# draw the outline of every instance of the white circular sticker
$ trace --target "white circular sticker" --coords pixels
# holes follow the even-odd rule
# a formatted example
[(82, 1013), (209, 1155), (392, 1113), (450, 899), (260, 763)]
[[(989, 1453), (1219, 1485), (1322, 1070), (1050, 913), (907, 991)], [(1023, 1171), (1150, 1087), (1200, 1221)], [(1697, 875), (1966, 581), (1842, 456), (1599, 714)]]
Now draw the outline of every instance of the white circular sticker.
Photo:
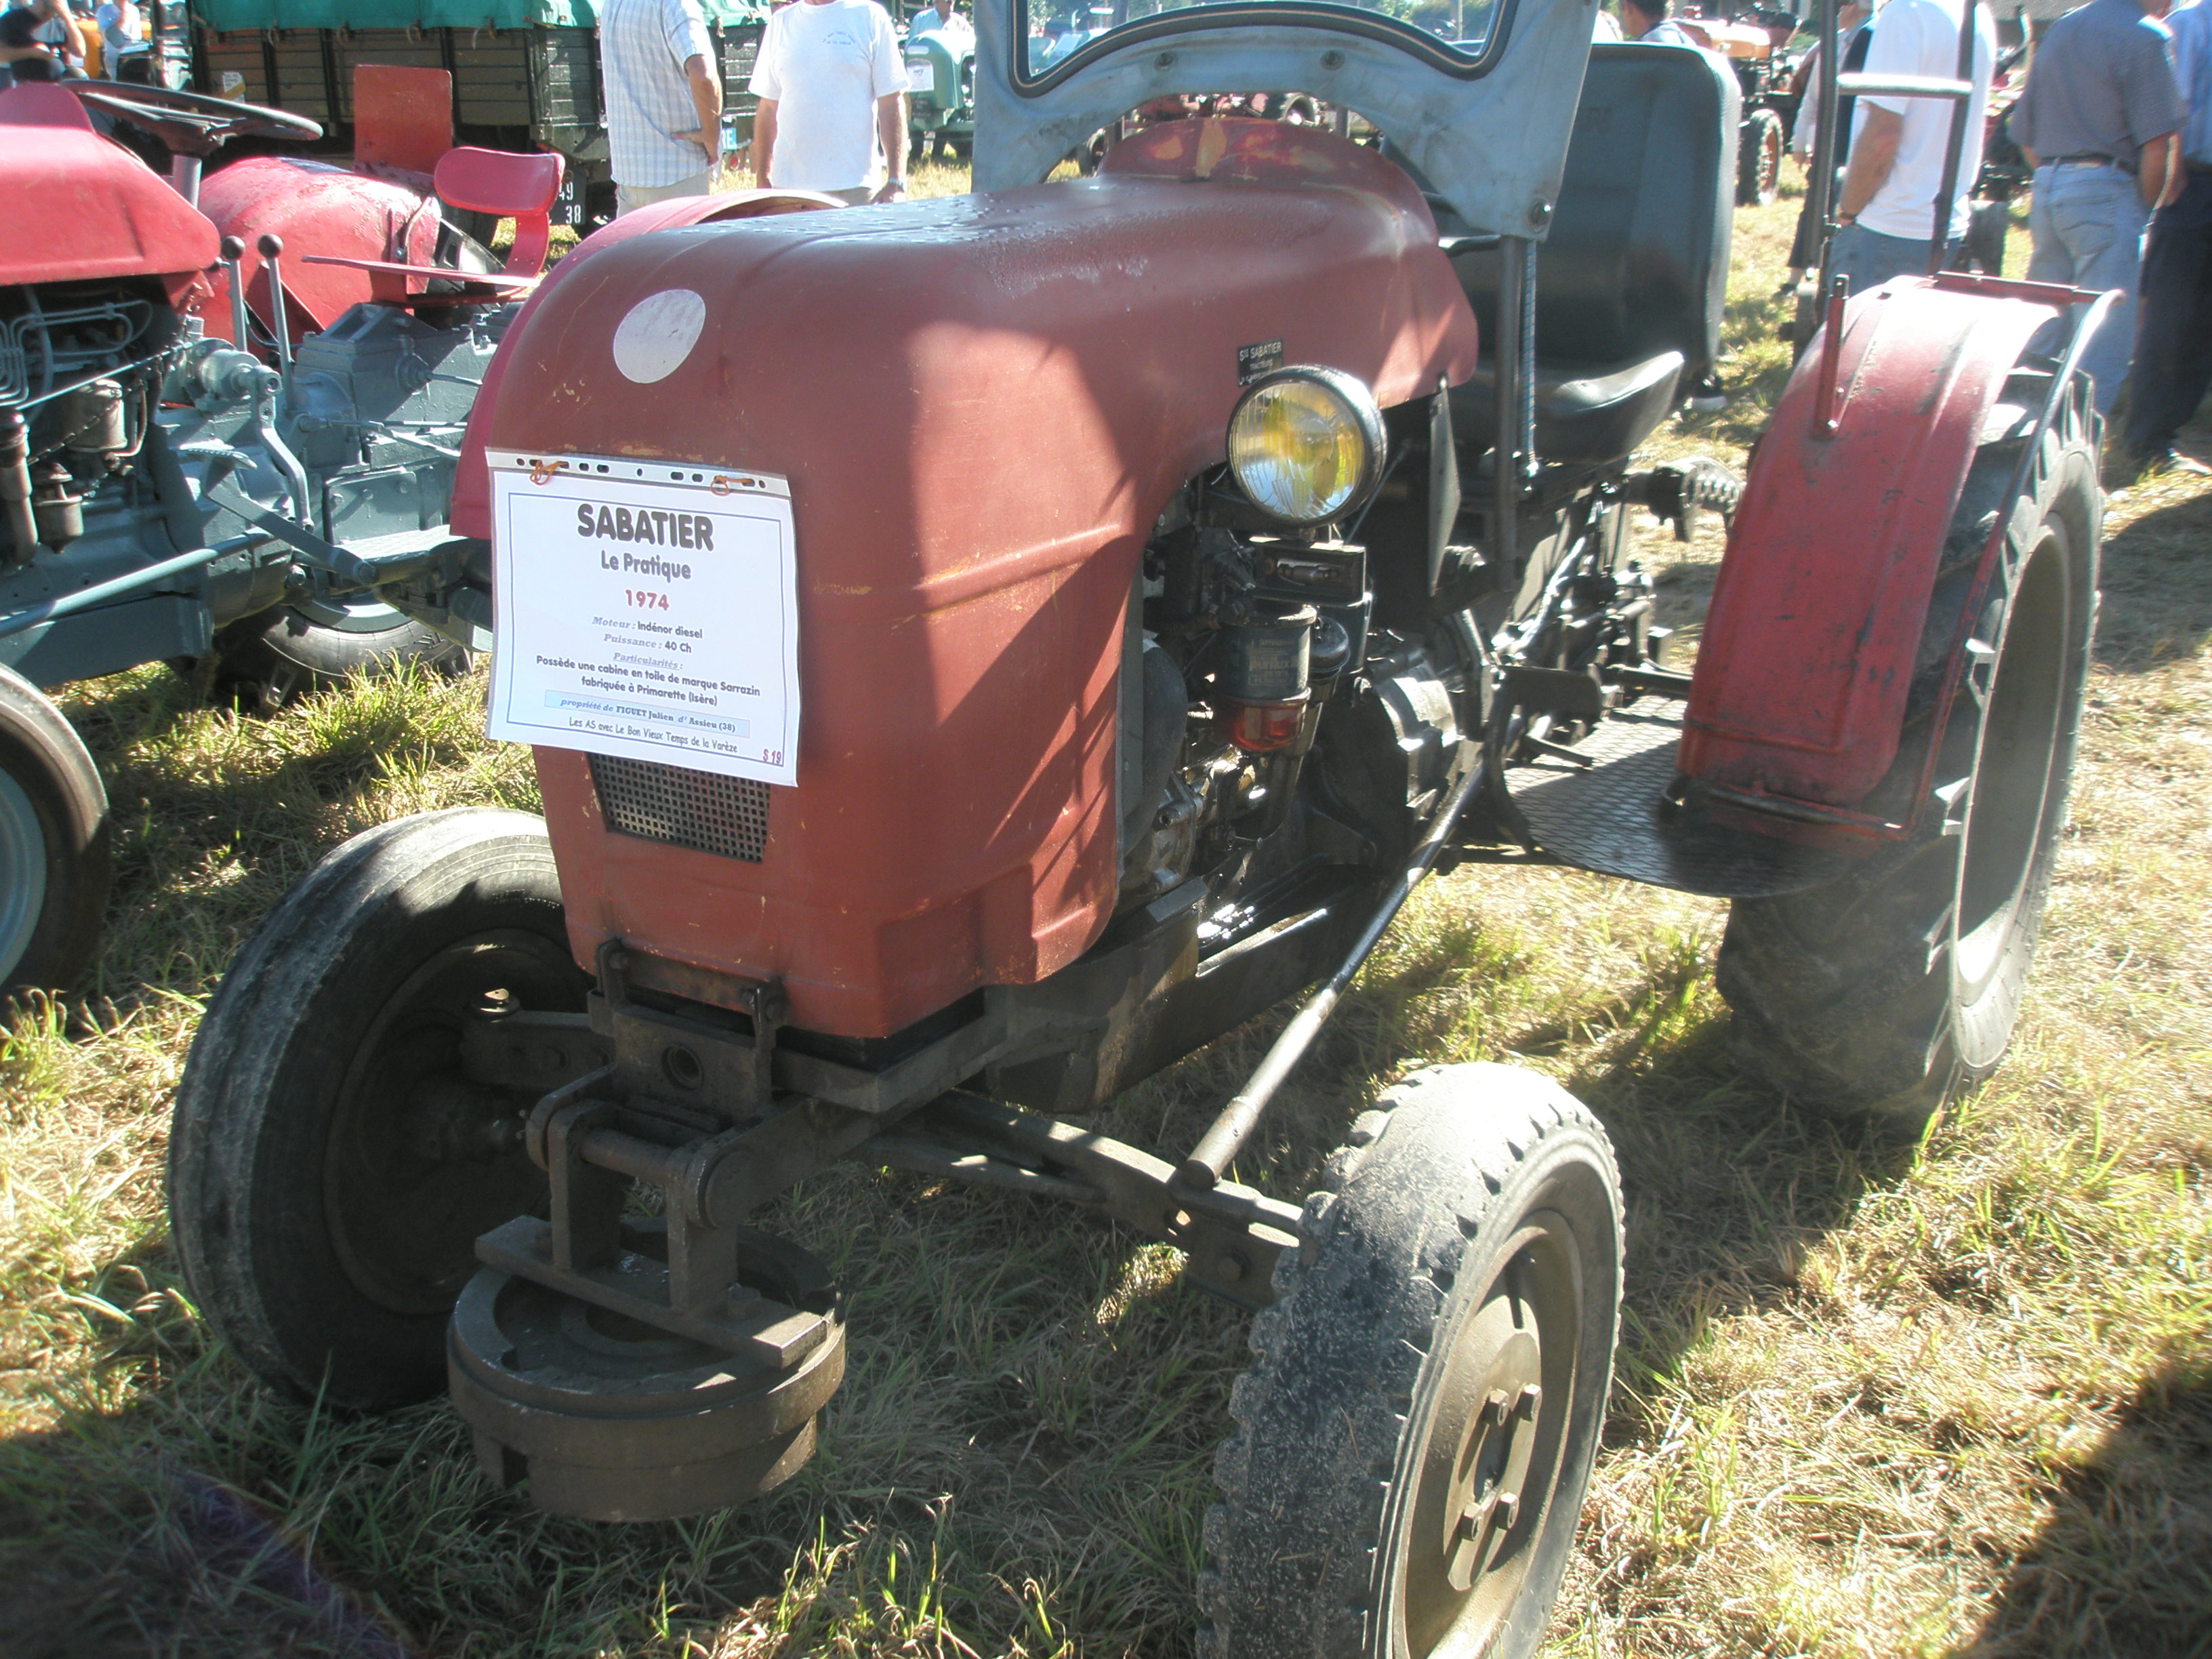
[(626, 314), (612, 335), (612, 353), (617, 367), (629, 380), (639, 384), (656, 383), (673, 373), (690, 355), (703, 328), (707, 309), (702, 295), (686, 289), (673, 289), (659, 292), (638, 302)]

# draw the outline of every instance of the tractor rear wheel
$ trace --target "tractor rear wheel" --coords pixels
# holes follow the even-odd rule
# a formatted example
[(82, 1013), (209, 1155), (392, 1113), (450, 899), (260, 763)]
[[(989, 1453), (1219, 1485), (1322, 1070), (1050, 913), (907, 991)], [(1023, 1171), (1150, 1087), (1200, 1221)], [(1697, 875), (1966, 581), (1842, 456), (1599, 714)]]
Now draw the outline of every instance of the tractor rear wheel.
[[(1717, 962), (1717, 985), (1735, 1013), (1733, 1042), (1739, 1062), (1806, 1107), (1831, 1115), (1870, 1118), (1901, 1135), (1917, 1135), (1954, 1087), (1985, 1079), (2003, 1057), (2018, 1017), (2064, 820), (2092, 641), (2101, 519), (2094, 446), (2081, 386), (2072, 388), (2020, 495), (2011, 484), (2046, 379), (2017, 373), (1992, 415), (1950, 526), (1916, 668), (1898, 760), (1873, 799), (1889, 815), (1908, 813), (1930, 741), (1936, 745), (1935, 799), (1924, 803), (1923, 833), (1885, 846), (1843, 878), (1802, 895), (1735, 902)], [(1941, 730), (1930, 729), (1984, 546), (1996, 526), (2009, 526), (2001, 561), (1972, 619), (1963, 674)]]
[(58, 988), (71, 983), (92, 959), (101, 927), (111, 875), (107, 804), (98, 769), (72, 727), (48, 698), (13, 672), (0, 667), (0, 1004), (23, 990)]
[(446, 1386), (445, 1327), (454, 1302), (476, 1270), (475, 1237), (541, 1203), (544, 1179), (522, 1148), (521, 1121), (536, 1096), (470, 1082), (460, 1067), (464, 1030), (488, 1014), (580, 1011), (587, 981), (569, 957), (554, 859), (540, 818), (503, 810), (462, 810), (420, 816), (364, 832), (329, 854), (264, 921), (228, 972), (198, 1030), (176, 1098), (167, 1195), (173, 1237), (201, 1309), (240, 1359), (268, 1383), (356, 1410), (391, 1408), (437, 1394)]
[(1216, 1458), (1222, 1498), (1206, 1520), (1200, 1651), (1212, 1659), (1296, 1654), (1304, 1659), (1420, 1659), (1423, 1655), (1526, 1656), (1540, 1641), (1569, 1555), (1603, 1419), (1620, 1303), (1622, 1212), (1615, 1161), (1602, 1129), (1573, 1098), (1541, 1076), (1499, 1065), (1465, 1065), (1420, 1072), (1388, 1091), (1359, 1119), (1307, 1206), (1303, 1249), (1280, 1258), (1275, 1284), (1281, 1298), (1255, 1320), (1250, 1340), (1258, 1362), (1235, 1384), (1230, 1412), (1238, 1425)]
[(1736, 200), (1739, 205), (1765, 205), (1774, 201), (1779, 194), (1782, 161), (1787, 145), (1782, 122), (1775, 111), (1759, 107), (1745, 117), (1740, 129), (1739, 167)]
[(355, 672), (382, 673), (404, 664), (441, 675), (459, 674), (467, 667), (471, 655), (466, 648), (378, 602), (349, 607), (319, 603), (311, 607), (281, 605), (230, 623), (216, 635), (213, 689), (219, 698), (250, 709), (271, 713), (305, 696), (340, 686)]

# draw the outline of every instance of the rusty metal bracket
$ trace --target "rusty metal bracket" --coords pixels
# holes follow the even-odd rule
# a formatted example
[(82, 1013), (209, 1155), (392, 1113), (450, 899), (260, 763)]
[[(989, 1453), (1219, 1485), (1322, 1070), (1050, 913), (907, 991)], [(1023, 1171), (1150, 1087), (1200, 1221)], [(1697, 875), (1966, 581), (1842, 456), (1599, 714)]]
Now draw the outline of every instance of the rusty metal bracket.
[(1273, 1267), (1282, 1252), (1298, 1247), (1299, 1208), (1231, 1182), (1202, 1191), (1186, 1187), (1163, 1158), (1064, 1121), (954, 1091), (931, 1103), (905, 1127), (873, 1137), (860, 1150), (862, 1156), (915, 1173), (1054, 1199), (1110, 1216), (1144, 1237), (1174, 1244), (1186, 1253), (1185, 1275), (1199, 1286), (1241, 1307), (1257, 1310), (1273, 1302)]
[[(727, 980), (726, 997), (712, 1008), (693, 1000), (693, 1012), (677, 1013), (640, 1005), (631, 996), (629, 973), (635, 959), (619, 939), (604, 941), (595, 958), (599, 988), (590, 1001), (592, 1026), (612, 1045), (615, 1091), (621, 1097), (643, 1094), (695, 1100), (728, 1117), (743, 1120), (765, 1108), (773, 1096), (776, 1042), (787, 1011), (787, 1002), (779, 983)], [(749, 1030), (714, 1023), (717, 1015), (741, 1014)]]
[(461, 1070), (470, 1083), (507, 1091), (543, 1095), (609, 1064), (612, 1051), (608, 1042), (591, 1030), (586, 1014), (517, 1011), (477, 1018), (464, 1028), (461, 1036)]

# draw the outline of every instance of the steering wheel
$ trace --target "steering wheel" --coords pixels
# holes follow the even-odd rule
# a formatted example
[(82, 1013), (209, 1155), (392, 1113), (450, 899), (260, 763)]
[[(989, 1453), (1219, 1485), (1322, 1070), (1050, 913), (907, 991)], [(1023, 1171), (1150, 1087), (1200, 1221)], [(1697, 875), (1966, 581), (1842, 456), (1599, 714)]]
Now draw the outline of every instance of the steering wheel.
[(252, 137), (294, 141), (320, 139), (324, 130), (317, 122), (284, 112), (198, 93), (149, 85), (70, 79), (61, 83), (84, 102), (150, 132), (173, 154), (206, 158), (230, 137)]

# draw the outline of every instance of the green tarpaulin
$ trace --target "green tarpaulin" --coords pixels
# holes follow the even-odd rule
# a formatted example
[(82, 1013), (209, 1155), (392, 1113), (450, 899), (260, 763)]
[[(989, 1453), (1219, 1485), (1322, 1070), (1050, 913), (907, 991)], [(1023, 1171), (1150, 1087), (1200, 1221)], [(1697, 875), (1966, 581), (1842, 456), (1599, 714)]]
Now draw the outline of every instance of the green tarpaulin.
[[(597, 0), (191, 0), (191, 11), (196, 21), (216, 31), (276, 29), (442, 27), (469, 30), (532, 27), (594, 27), (597, 17)], [(699, 0), (708, 21), (735, 25), (764, 20), (767, 8), (724, 0)]]

